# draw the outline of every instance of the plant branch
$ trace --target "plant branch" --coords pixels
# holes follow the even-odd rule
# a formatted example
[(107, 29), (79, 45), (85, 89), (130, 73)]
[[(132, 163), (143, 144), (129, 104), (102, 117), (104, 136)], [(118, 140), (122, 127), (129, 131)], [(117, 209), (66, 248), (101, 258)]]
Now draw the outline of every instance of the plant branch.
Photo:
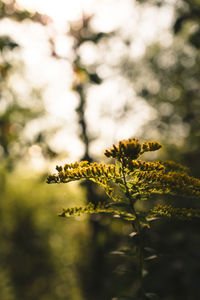
[(135, 200), (131, 195), (128, 188), (126, 179), (125, 166), (123, 158), (121, 161), (122, 167), (122, 172), (123, 180), (126, 192), (127, 193), (125, 193), (130, 202), (130, 208), (136, 219), (132, 222), (132, 226), (133, 228), (137, 233), (139, 237), (138, 256), (139, 266), (139, 270), (140, 288), (140, 295), (142, 298), (140, 299), (144, 299), (145, 295), (144, 289), (143, 274), (144, 263), (143, 244), (142, 228), (141, 227), (140, 221), (136, 212), (134, 205)]

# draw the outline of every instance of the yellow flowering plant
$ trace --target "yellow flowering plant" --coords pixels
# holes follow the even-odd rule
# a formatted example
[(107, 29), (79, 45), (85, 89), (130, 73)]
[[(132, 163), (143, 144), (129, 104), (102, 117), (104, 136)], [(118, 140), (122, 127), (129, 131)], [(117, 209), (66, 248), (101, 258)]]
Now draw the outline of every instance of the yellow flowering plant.
[(156, 151), (161, 148), (161, 144), (155, 141), (141, 142), (135, 138), (119, 141), (117, 145), (113, 145), (113, 147), (105, 150), (105, 156), (112, 159), (113, 163), (109, 164), (85, 161), (77, 162), (56, 167), (57, 173), (47, 177), (47, 183), (67, 183), (85, 179), (96, 183), (104, 189), (108, 197), (106, 202), (97, 204), (91, 203), (83, 207), (65, 208), (60, 215), (61, 217), (75, 216), (87, 213), (90, 214), (105, 213), (125, 220), (131, 223), (134, 231), (132, 235), (137, 235), (139, 241), (136, 253), (138, 256), (138, 267), (140, 282), (140, 286), (137, 299), (153, 299), (150, 294), (145, 293), (143, 283), (143, 279), (144, 263), (143, 228), (150, 227), (151, 220), (158, 218), (166, 218), (191, 219), (200, 217), (200, 210), (195, 208), (182, 208), (164, 204), (157, 204), (147, 211), (138, 211), (136, 204), (139, 201), (151, 199), (157, 196), (163, 202), (164, 196), (169, 195), (172, 197), (200, 198), (200, 180), (188, 175), (188, 169), (181, 165), (171, 161), (157, 161), (149, 162), (140, 160), (141, 155), (150, 151)]

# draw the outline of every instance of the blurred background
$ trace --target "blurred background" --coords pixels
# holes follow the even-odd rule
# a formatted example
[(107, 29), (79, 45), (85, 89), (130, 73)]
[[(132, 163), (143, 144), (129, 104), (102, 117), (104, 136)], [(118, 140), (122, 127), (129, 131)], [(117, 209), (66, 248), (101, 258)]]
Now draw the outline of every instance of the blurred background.
[[(125, 255), (111, 255), (110, 252), (133, 243), (128, 235), (131, 231), (129, 225), (101, 216), (64, 219), (56, 217), (62, 208), (106, 199), (104, 193), (92, 184), (46, 185), (47, 173), (54, 172), (55, 165), (78, 160), (103, 161), (103, 150), (121, 139), (136, 137), (143, 140), (159, 140), (165, 147), (148, 159), (170, 159), (188, 166), (195, 177), (200, 177), (200, 2), (196, 0), (117, 0), (82, 0), (67, 1), (5, 0), (0, 2), (0, 225), (0, 300), (49, 300), (53, 299), (80, 300), (108, 300), (120, 296), (135, 296), (138, 286), (133, 259)], [(178, 299), (199, 300), (200, 249), (199, 222), (155, 221), (148, 235), (148, 247), (155, 248), (160, 258), (147, 264), (145, 283), (147, 291), (160, 294), (160, 299), (169, 300)], [(177, 203), (184, 207), (200, 207), (198, 203), (177, 198)]]

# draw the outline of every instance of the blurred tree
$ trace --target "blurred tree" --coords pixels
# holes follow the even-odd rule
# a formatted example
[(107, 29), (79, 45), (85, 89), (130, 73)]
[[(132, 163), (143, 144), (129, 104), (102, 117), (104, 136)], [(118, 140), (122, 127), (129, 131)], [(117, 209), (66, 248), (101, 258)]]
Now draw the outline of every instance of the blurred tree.
[[(68, 285), (63, 289), (62, 284), (62, 268), (58, 269), (55, 252), (51, 249), (50, 244), (51, 235), (48, 229), (38, 225), (37, 219), (39, 214), (39, 209), (36, 209), (36, 200), (40, 197), (38, 186), (34, 188), (38, 194), (33, 196), (34, 192), (30, 189), (26, 195), (24, 190), (18, 197), (20, 186), (27, 185), (27, 182), (22, 184), (19, 177), (11, 177), (14, 176), (11, 172), (15, 167), (18, 162), (22, 162), (26, 156), (28, 148), (34, 144), (38, 144), (46, 157), (51, 157), (57, 154), (47, 145), (48, 131), (40, 131), (33, 137), (25, 137), (24, 132), (29, 122), (35, 120), (39, 122), (39, 118), (45, 114), (39, 90), (30, 87), (25, 99), (20, 96), (16, 91), (12, 79), (13, 75), (23, 76), (22, 71), (23, 64), (20, 60), (16, 59), (16, 53), (20, 55), (20, 45), (11, 37), (3, 34), (0, 38), (0, 161), (1, 165), (0, 172), (0, 221), (1, 225), (0, 234), (0, 242), (1, 246), (0, 255), (0, 299), (8, 300), (29, 299), (71, 299), (74, 297), (67, 290)], [(0, 1), (0, 23), (6, 18), (22, 23), (25, 19), (47, 25), (50, 20), (48, 17), (37, 13), (32, 13), (19, 8), (15, 1)], [(13, 189), (9, 184), (14, 181), (18, 178), (18, 186)], [(34, 209), (29, 202), (31, 198), (35, 204)], [(58, 288), (65, 290), (65, 295), (62, 295)]]
[[(200, 78), (200, 70), (199, 66), (200, 58), (199, 30), (200, 26), (200, 3), (197, 1), (186, 1), (182, 0), (174, 4), (174, 20), (169, 34), (166, 38), (166, 43), (157, 43), (148, 47), (145, 54), (141, 60), (136, 62), (127, 62), (124, 64), (125, 74), (131, 77), (137, 94), (144, 98), (154, 108), (157, 113), (157, 117), (144, 128), (141, 132), (149, 136), (160, 135), (161, 139), (168, 142), (169, 146), (167, 150), (171, 158), (176, 158), (190, 167), (194, 175), (199, 176), (199, 170), (200, 166), (198, 157), (200, 156), (199, 146), (200, 138), (200, 100), (199, 96)], [(161, 6), (166, 5), (168, 1), (150, 1), (150, 3)], [(138, 1), (142, 3), (148, 1)]]
[[(41, 102), (40, 92), (31, 87), (28, 95), (29, 99), (21, 99), (21, 97), (15, 90), (11, 78), (17, 72), (18, 74), (22, 72), (22, 67), (23, 63), (16, 60), (13, 55), (17, 50), (19, 54), (20, 45), (9, 36), (5, 35), (0, 37), (0, 106), (0, 159), (5, 167), (9, 170), (11, 170), (19, 160), (25, 156), (27, 149), (31, 144), (38, 143), (42, 148), (44, 156), (55, 156), (56, 154), (48, 145), (45, 140), (48, 132), (38, 132), (38, 135), (33, 138), (29, 137), (27, 140), (23, 134), (28, 122), (34, 119), (39, 119), (44, 113), (44, 109)], [(26, 19), (31, 21), (38, 22), (43, 25), (47, 25), (50, 21), (50, 17), (36, 13), (32, 13), (22, 9), (19, 9), (15, 1), (0, 1), (0, 20), (3, 21), (3, 19), (8, 18), (15, 21), (21, 22)]]
[[(70, 24), (70, 30), (69, 34), (73, 39), (72, 59), (71, 63), (74, 75), (74, 79), (72, 89), (77, 95), (79, 99), (78, 107), (76, 109), (79, 125), (79, 137), (83, 144), (84, 150), (81, 160), (86, 160), (92, 162), (93, 158), (90, 152), (90, 146), (95, 137), (91, 136), (86, 117), (87, 93), (88, 88), (92, 85), (98, 85), (102, 83), (102, 80), (95, 70), (96, 66), (94, 65), (90, 67), (82, 62), (82, 58), (80, 54), (80, 47), (86, 43), (97, 44), (101, 39), (109, 36), (110, 35), (102, 32), (96, 32), (90, 27), (91, 16), (87, 16), (83, 14), (82, 18), (79, 20)], [(110, 271), (108, 262), (105, 258), (105, 253), (109, 251), (113, 242), (113, 236), (111, 239), (111, 232), (106, 234), (101, 218), (91, 217), (90, 220), (90, 234), (87, 241), (88, 245), (84, 248), (84, 252), (77, 262), (77, 266), (80, 280), (81, 288), (86, 299), (91, 299), (101, 300), (107, 292), (105, 290), (106, 281), (105, 277)], [(82, 184), (86, 191), (86, 197), (88, 202), (92, 201), (97, 204), (100, 200), (102, 201), (106, 200), (104, 196), (94, 183), (88, 181)], [(56, 51), (54, 39), (50, 39), (50, 42), (52, 50), (52, 55), (58, 59), (63, 58)], [(83, 252), (81, 248), (79, 252)]]

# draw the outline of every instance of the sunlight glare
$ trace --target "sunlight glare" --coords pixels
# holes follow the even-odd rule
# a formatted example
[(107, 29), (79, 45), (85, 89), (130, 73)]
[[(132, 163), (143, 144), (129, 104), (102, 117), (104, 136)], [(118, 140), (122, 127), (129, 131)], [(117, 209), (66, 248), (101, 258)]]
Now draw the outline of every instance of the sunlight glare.
[(94, 1), (92, 0), (72, 0), (74, 1), (60, 0), (57, 1), (53, 0), (44, 1), (38, 0), (17, 0), (17, 3), (21, 6), (29, 10), (35, 10), (39, 12), (40, 13), (46, 14), (53, 19), (54, 22), (71, 21), (76, 19), (80, 17), (82, 13), (83, 9), (87, 12), (90, 13), (90, 11), (93, 7)]

